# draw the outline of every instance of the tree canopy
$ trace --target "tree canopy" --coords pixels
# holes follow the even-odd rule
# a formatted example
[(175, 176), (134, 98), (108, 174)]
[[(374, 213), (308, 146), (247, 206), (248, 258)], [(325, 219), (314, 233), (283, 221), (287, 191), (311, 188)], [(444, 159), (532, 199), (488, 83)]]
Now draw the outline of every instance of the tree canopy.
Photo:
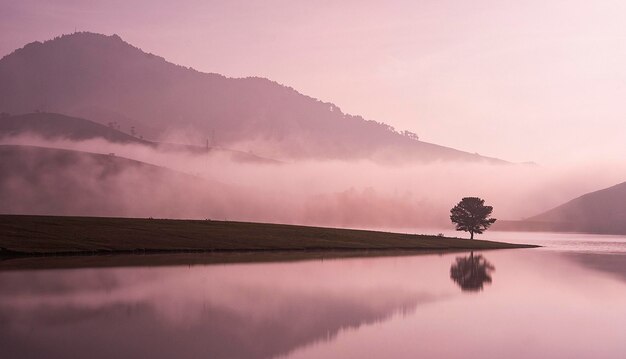
[(465, 231), (470, 233), (470, 239), (473, 239), (474, 233), (482, 234), (492, 223), (496, 222), (496, 218), (489, 218), (493, 210), (493, 206), (485, 206), (483, 199), (476, 197), (465, 197), (455, 206), (451, 210), (450, 220), (455, 223), (457, 231)]

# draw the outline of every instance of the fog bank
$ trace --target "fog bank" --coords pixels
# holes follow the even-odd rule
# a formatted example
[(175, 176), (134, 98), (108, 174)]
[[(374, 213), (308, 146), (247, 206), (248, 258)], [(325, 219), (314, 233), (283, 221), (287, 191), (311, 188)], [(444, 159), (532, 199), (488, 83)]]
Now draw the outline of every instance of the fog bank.
[[(501, 165), (454, 163), (383, 165), (369, 161), (306, 161), (277, 164), (239, 162), (217, 150), (201, 153), (165, 150), (141, 145), (114, 144), (101, 140), (80, 141), (46, 140), (30, 136), (1, 139), (0, 144), (29, 145), (105, 154), (116, 160), (96, 159), (91, 156), (71, 156), (47, 153), (43, 162), (39, 154), (2, 159), (3, 172), (0, 176), (1, 212), (6, 213), (189, 218), (278, 222), (330, 226), (375, 228), (449, 227), (449, 210), (462, 196), (478, 196), (494, 207), (494, 217), (502, 219), (520, 219), (534, 215), (587, 192), (603, 188), (622, 181), (626, 178), (626, 165), (599, 161), (589, 164), (544, 167), (533, 165)], [(164, 168), (133, 164), (124, 158), (139, 161)]]

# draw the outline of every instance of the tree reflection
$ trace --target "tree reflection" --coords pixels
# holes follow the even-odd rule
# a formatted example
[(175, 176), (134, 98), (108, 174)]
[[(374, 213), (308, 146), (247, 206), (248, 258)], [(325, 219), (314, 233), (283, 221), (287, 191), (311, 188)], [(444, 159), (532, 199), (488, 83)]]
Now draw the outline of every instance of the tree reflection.
[(463, 291), (481, 291), (485, 283), (492, 283), (491, 273), (496, 268), (481, 255), (474, 256), (472, 251), (469, 257), (457, 257), (450, 269), (450, 278), (460, 286)]

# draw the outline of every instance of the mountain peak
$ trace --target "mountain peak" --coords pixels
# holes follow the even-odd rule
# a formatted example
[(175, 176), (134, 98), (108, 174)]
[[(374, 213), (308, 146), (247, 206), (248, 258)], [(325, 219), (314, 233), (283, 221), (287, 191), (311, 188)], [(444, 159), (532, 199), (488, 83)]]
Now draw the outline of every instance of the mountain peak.
[(107, 35), (85, 31), (68, 34), (64, 34), (43, 42), (37, 41), (32, 42), (19, 49), (3, 57), (2, 60), (10, 61), (13, 58), (18, 58), (18, 61), (32, 61), (33, 58), (37, 59), (43, 57), (84, 56), (88, 54), (110, 58), (122, 55), (140, 55), (154, 58), (165, 61), (163, 58), (147, 53), (125, 41), (118, 34)]
[(129, 47), (137, 48), (125, 41), (117, 34), (108, 35), (92, 32), (84, 31), (82, 32), (76, 32), (69, 34), (64, 34), (56, 37), (50, 40), (45, 41), (44, 44), (49, 43), (63, 43), (61, 42), (83, 45), (89, 43), (93, 44), (96, 43), (104, 44), (109, 43), (107, 44), (125, 45)]
[(100, 42), (121, 43), (125, 44), (129, 46), (134, 47), (126, 42), (117, 34), (107, 35), (104, 34), (86, 31), (81, 31), (68, 34), (63, 34), (52, 39), (44, 41), (43, 43), (77, 42)]
[(171, 131), (185, 131), (197, 141), (202, 143), (211, 137), (213, 145), (228, 146), (245, 143), (247, 149), (275, 158), (309, 158), (330, 159), (379, 158), (385, 162), (403, 159), (424, 161), (445, 160), (503, 162), (492, 159), (420, 141), (415, 134), (396, 131), (392, 126), (343, 113), (338, 106), (302, 94), (293, 89), (270, 80), (256, 77), (234, 79), (211, 73), (203, 73), (168, 62), (164, 58), (149, 54), (126, 42), (117, 35), (106, 35), (88, 32), (80, 32), (57, 37), (49, 41), (32, 43), (0, 60), (0, 111), (15, 114), (37, 111), (52, 112), (90, 119), (103, 124), (116, 120), (124, 128), (134, 127), (147, 137), (158, 139)]

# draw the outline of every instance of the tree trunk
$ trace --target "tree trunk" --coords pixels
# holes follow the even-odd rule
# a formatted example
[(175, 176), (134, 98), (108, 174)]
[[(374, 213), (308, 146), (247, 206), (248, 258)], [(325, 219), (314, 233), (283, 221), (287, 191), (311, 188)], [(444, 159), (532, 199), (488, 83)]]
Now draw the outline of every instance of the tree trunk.
[(470, 239), (473, 240), (474, 232), (472, 231), (470, 231), (470, 235), (471, 235)]

